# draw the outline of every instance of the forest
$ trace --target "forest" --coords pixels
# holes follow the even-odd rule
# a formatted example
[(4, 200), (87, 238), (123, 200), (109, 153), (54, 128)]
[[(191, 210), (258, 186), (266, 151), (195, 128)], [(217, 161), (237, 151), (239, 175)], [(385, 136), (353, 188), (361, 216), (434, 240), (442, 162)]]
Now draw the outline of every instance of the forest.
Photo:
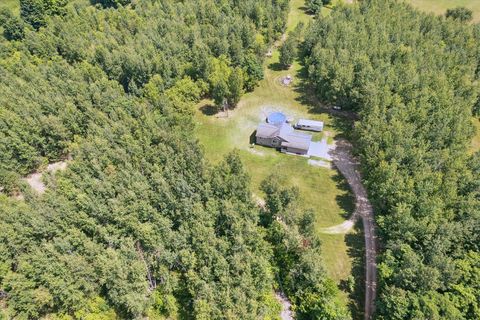
[[(262, 210), (252, 201), (249, 178), (237, 154), (232, 152), (219, 164), (208, 164), (193, 133), (195, 104), (203, 97), (211, 97), (218, 107), (235, 105), (243, 93), (252, 90), (263, 76), (263, 58), (267, 49), (284, 31), (289, 5), (288, 0), (154, 1), (103, 0), (81, 5), (75, 1), (20, 0), (20, 16), (5, 9), (0, 14), (0, 144), (0, 319), (278, 319), (281, 310), (273, 291), (283, 288), (289, 295), (299, 319), (350, 319), (348, 312), (338, 301), (338, 287), (326, 276), (321, 257), (321, 244), (313, 232), (313, 222), (310, 213), (292, 212), (299, 191), (282, 185), (274, 177), (263, 183), (268, 205)], [(53, 162), (73, 158), (66, 171), (46, 177), (47, 192), (40, 196), (20, 178)]]
[(330, 105), (339, 105), (344, 109), (359, 114), (353, 132), (357, 153), (361, 161), (363, 174), (375, 212), (380, 235), (381, 256), (378, 261), (379, 276), (376, 309), (376, 319), (480, 319), (480, 152), (470, 155), (467, 151), (473, 132), (472, 115), (479, 116), (480, 26), (468, 23), (468, 19), (458, 19), (453, 11), (442, 17), (425, 14), (400, 1), (364, 0), (357, 6), (345, 6), (333, 11), (329, 17), (319, 17), (308, 30), (305, 42), (301, 46), (303, 62), (308, 73), (308, 80), (318, 98)]
[[(291, 302), (297, 319), (351, 319), (350, 313), (340, 301), (338, 285), (326, 275), (313, 212), (299, 209), (299, 190), (272, 174), (261, 185), (266, 204), (260, 208), (252, 197), (250, 178), (235, 150), (218, 163), (209, 163), (194, 133), (196, 103), (204, 98), (212, 99), (216, 108), (235, 107), (242, 95), (253, 90), (262, 78), (265, 53), (285, 33), (289, 0), (88, 0), (20, 0), (19, 13), (0, 8), (0, 319), (261, 319), (278, 320), (281, 308), (273, 293), (283, 291)], [(291, 33), (280, 49), (281, 68), (289, 68), (299, 53), (309, 85), (322, 103), (341, 106), (343, 112), (355, 115), (352, 138), (375, 214), (379, 233), (378, 284), (375, 319), (480, 319), (480, 153), (467, 152), (473, 132), (471, 118), (480, 116), (480, 25), (470, 23), (471, 14), (464, 10), (452, 10), (442, 17), (425, 14), (398, 0), (365, 0), (355, 5), (339, 5), (326, 16), (318, 13), (331, 1), (306, 1), (305, 9), (316, 18), (304, 31)], [(50, 163), (71, 158), (65, 171), (45, 176), (47, 191), (40, 196), (21, 179)]]

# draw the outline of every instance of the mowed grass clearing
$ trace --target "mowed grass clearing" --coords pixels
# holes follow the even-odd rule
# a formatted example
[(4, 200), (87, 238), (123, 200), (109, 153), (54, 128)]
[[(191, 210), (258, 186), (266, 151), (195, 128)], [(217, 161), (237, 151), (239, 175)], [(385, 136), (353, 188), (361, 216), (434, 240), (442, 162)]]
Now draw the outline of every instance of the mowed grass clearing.
[[(299, 94), (290, 88), (282, 86), (279, 81), (283, 75), (290, 74), (295, 75), (295, 70), (283, 71), (274, 71), (267, 68), (265, 78), (254, 92), (245, 95), (235, 110), (230, 110), (228, 118), (225, 114), (214, 115), (205, 114), (205, 110), (212, 110), (211, 101), (202, 101), (197, 111), (197, 125), (196, 134), (205, 151), (206, 157), (214, 163), (219, 163), (228, 152), (237, 149), (252, 180), (252, 189), (256, 196), (263, 197), (260, 187), (261, 182), (272, 174), (280, 175), (285, 178), (288, 185), (295, 186), (300, 190), (300, 204), (303, 209), (313, 209), (316, 215), (318, 228), (335, 225), (343, 222), (351, 213), (353, 209), (353, 200), (343, 177), (335, 170), (309, 165), (305, 157), (283, 154), (273, 149), (260, 146), (251, 147), (250, 138), (259, 122), (264, 121), (267, 114), (271, 111), (281, 111), (297, 119), (301, 117), (325, 121), (325, 129), (333, 137), (340, 133), (333, 125), (333, 119), (327, 114), (311, 114), (306, 106), (299, 103), (296, 99)], [(320, 235), (322, 242), (323, 257), (329, 275), (338, 282), (345, 279), (351, 274), (352, 260), (348, 253), (348, 249), (344, 235)], [(270, 64), (278, 59), (278, 52), (275, 52), (273, 57), (266, 62)], [(314, 134), (314, 140), (320, 140), (323, 134)], [(294, 68), (299, 68), (297, 63)]]
[(425, 11), (433, 13), (437, 15), (441, 15), (445, 14), (446, 10), (457, 7), (464, 7), (468, 8), (473, 11), (473, 22), (480, 22), (480, 0), (407, 0), (407, 2), (411, 3), (413, 6)]
[[(318, 228), (335, 225), (343, 222), (353, 211), (353, 199), (345, 180), (336, 170), (309, 165), (305, 157), (283, 154), (271, 148), (251, 145), (251, 137), (259, 122), (264, 121), (270, 111), (283, 111), (288, 117), (320, 120), (325, 122), (324, 133), (314, 133), (314, 140), (319, 140), (327, 135), (329, 141), (343, 132), (335, 125), (336, 121), (328, 114), (312, 113), (311, 108), (301, 103), (302, 92), (298, 89), (300, 65), (296, 63), (288, 70), (282, 70), (278, 67), (279, 51), (275, 50), (272, 57), (267, 59), (265, 66), (265, 77), (253, 92), (245, 94), (236, 108), (229, 111), (228, 117), (224, 113), (215, 114), (216, 110), (211, 101), (205, 100), (200, 103), (196, 115), (197, 124), (196, 133), (208, 159), (215, 163), (222, 160), (227, 153), (237, 149), (251, 178), (253, 191), (258, 197), (263, 197), (260, 187), (261, 182), (272, 174), (281, 174), (289, 185), (298, 187), (301, 199), (300, 204), (303, 209), (312, 209), (316, 214)], [(329, 276), (339, 282), (345, 279), (351, 274), (353, 257), (349, 256), (349, 249), (344, 235), (325, 235), (319, 233), (322, 240), (323, 257)], [(292, 9), (288, 21), (288, 30), (292, 30), (299, 21), (307, 22), (311, 18), (303, 12), (303, 1), (295, 0), (290, 4)], [(281, 84), (281, 79), (287, 75), (292, 75), (295, 81), (291, 87), (286, 87)], [(344, 303), (348, 303), (346, 295)]]

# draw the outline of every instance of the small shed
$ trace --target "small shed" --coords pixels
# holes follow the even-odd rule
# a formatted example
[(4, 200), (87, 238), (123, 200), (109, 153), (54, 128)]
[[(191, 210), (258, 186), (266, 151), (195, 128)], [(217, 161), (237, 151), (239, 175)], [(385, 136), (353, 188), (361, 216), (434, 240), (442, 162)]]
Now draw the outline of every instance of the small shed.
[(296, 129), (304, 130), (313, 131), (319, 132), (323, 130), (324, 123), (321, 121), (310, 120), (304, 119), (300, 119), (295, 126)]

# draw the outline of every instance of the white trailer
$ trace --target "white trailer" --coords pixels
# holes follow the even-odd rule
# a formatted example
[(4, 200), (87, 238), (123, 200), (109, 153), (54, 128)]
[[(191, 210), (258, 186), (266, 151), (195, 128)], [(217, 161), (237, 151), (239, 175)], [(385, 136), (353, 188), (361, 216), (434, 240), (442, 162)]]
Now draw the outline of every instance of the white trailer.
[(297, 129), (304, 130), (319, 132), (323, 130), (324, 123), (321, 121), (310, 120), (304, 119), (300, 119), (294, 127)]

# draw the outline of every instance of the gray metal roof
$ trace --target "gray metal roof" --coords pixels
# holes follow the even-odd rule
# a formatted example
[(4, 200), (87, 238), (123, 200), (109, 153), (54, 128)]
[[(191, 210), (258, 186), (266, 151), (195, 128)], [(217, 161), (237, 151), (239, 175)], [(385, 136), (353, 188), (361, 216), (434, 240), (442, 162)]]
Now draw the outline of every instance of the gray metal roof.
[(305, 119), (300, 119), (299, 121), (298, 119), (297, 125), (301, 126), (305, 126), (318, 127), (323, 128), (324, 124), (322, 121), (318, 121)]
[(283, 141), (281, 145), (285, 147), (289, 147), (296, 148), (304, 150), (308, 150), (311, 142), (312, 137), (311, 135), (295, 132), (293, 132), (282, 138), (286, 141)]
[(272, 124), (264, 123), (260, 123), (257, 128), (256, 137), (265, 138), (272, 138), (276, 136), (278, 136), (280, 129), (278, 126)]
[(311, 135), (299, 132), (295, 132), (292, 126), (286, 123), (279, 125), (275, 125), (267, 123), (260, 123), (257, 128), (256, 137), (265, 138), (271, 138), (278, 137), (283, 139), (282, 146), (296, 148), (304, 150), (308, 150), (312, 137)]

